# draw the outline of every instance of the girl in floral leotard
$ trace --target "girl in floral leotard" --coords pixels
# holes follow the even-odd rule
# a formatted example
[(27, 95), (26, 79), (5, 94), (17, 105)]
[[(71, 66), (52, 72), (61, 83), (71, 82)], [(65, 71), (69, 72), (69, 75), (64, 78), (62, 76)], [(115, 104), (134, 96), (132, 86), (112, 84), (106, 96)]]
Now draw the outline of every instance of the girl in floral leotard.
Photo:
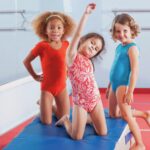
[[(87, 19), (90, 14), (95, 8), (95, 4), (89, 4), (86, 9), (82, 17), (72, 41), (67, 53), (68, 73), (69, 76), (71, 81), (73, 92), (72, 97), (73, 95), (73, 102), (74, 102), (72, 118), (72, 124), (70, 121), (68, 115), (64, 115), (56, 124), (57, 125), (64, 125), (68, 134), (69, 134), (71, 138), (78, 140), (83, 138), (83, 136), (85, 128), (87, 122), (88, 114), (89, 113), (91, 119), (94, 126), (95, 130), (98, 135), (106, 135), (107, 133), (107, 128), (104, 113), (100, 95), (97, 84), (96, 83), (93, 72), (93, 67), (92, 63), (90, 59), (94, 57), (100, 53), (103, 50), (104, 46), (104, 40), (102, 36), (96, 33), (90, 33), (82, 37), (81, 36), (81, 32), (83, 29)], [(77, 43), (78, 45), (76, 49), (76, 47)]]

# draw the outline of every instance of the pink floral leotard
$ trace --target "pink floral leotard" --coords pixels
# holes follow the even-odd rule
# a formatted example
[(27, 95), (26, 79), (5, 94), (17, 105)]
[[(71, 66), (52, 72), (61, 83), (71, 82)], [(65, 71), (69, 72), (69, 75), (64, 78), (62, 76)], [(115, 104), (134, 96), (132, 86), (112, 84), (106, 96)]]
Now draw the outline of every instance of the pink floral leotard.
[(96, 83), (93, 71), (93, 66), (90, 60), (84, 56), (78, 53), (73, 63), (69, 68), (68, 66), (68, 74), (72, 85), (73, 95), (72, 93), (73, 99), (74, 104), (75, 104), (82, 107), (83, 108), (88, 112), (91, 112), (94, 108), (100, 99), (100, 95), (97, 84)]

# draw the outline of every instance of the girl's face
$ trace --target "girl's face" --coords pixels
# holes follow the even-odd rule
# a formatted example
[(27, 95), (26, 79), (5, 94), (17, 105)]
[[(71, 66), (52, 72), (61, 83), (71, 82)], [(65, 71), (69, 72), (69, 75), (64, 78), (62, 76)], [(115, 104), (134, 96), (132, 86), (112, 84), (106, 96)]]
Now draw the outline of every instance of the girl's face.
[(79, 49), (79, 53), (80, 53), (85, 56), (85, 57), (90, 58), (94, 57), (102, 48), (102, 43), (100, 39), (98, 38), (92, 37), (94, 38), (90, 38), (88, 39), (80, 45)]
[(46, 32), (47, 36), (48, 34), (48, 39), (51, 41), (56, 41), (56, 42), (60, 41), (64, 33), (64, 26), (62, 22), (61, 20), (60, 22), (60, 20), (56, 18), (57, 19), (53, 19), (51, 20), (47, 23)]
[(120, 24), (118, 23), (116, 23), (115, 26), (115, 38), (121, 42), (121, 43), (126, 44), (130, 43), (133, 39), (132, 38), (132, 32), (129, 26)]

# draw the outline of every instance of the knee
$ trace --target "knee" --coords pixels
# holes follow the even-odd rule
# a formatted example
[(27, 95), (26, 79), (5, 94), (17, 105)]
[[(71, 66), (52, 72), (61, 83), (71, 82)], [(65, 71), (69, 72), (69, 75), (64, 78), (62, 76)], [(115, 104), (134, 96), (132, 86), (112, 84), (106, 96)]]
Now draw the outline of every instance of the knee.
[(71, 137), (75, 140), (80, 140), (84, 137), (82, 136), (75, 135)]
[(109, 113), (109, 115), (111, 118), (115, 118), (115, 114), (113, 113)]
[(104, 130), (103, 131), (101, 134), (102, 136), (106, 136), (108, 132), (107, 130), (108, 129)]
[(83, 137), (84, 136), (78, 133), (74, 133), (73, 135), (72, 133), (72, 139), (77, 140), (81, 140)]
[(50, 125), (52, 122), (52, 120), (50, 119), (41, 119), (41, 122), (46, 125)]
[(103, 131), (102, 131), (97, 134), (101, 136), (106, 136), (107, 134), (107, 130)]
[(101, 131), (99, 135), (103, 136), (107, 135), (107, 129), (106, 129), (102, 131)]
[(121, 116), (120, 113), (121, 112), (116, 112), (112, 113), (109, 113), (109, 116), (112, 118), (119, 118)]
[(98, 135), (103, 136), (107, 135), (107, 128), (99, 131), (97, 131), (97, 133)]
[(119, 116), (115, 113), (109, 113), (109, 116), (112, 118), (117, 118)]

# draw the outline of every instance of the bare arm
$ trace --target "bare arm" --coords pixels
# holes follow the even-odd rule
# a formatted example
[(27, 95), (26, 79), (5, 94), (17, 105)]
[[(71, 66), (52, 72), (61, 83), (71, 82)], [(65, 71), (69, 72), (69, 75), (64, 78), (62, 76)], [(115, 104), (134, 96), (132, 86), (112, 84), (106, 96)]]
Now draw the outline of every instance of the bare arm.
[(138, 57), (139, 53), (138, 55), (138, 51), (137, 47), (131, 47), (131, 49), (129, 51), (129, 55), (131, 67), (130, 83), (129, 86), (128, 91), (133, 92), (134, 90), (137, 79), (138, 74), (139, 70), (139, 66)]
[(71, 66), (75, 57), (76, 57), (77, 52), (77, 48), (76, 47), (79, 41), (81, 36), (81, 32), (82, 32), (88, 18), (90, 13), (92, 12), (92, 9), (95, 9), (95, 4), (89, 4), (86, 9), (85, 12), (84, 12), (82, 17), (79, 23), (79, 25), (78, 25), (75, 33), (69, 48), (68, 47), (67, 56), (67, 60), (68, 66)]
[(129, 53), (128, 51), (130, 62), (131, 68), (130, 81), (127, 93), (125, 99), (125, 100), (129, 105), (133, 100), (133, 94), (137, 79), (139, 68), (138, 56), (139, 54), (138, 50), (136, 46), (132, 46), (129, 50)]
[(31, 64), (31, 62), (36, 58), (32, 55), (31, 51), (24, 60), (23, 62), (26, 68), (33, 78), (37, 81), (40, 81), (44, 78), (40, 75), (37, 75), (34, 70)]

